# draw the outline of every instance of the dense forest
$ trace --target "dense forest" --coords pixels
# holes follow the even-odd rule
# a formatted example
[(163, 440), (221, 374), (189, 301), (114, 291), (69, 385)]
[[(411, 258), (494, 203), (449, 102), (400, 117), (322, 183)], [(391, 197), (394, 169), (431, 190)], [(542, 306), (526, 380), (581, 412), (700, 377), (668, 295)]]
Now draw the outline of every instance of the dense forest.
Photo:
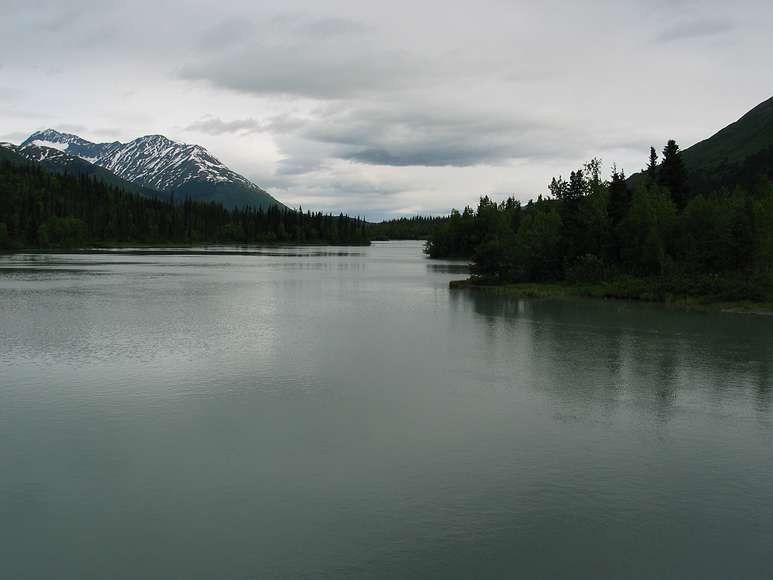
[[(669, 293), (704, 295), (730, 299), (747, 298), (761, 299), (769, 296), (773, 266), (773, 186), (764, 171), (757, 171), (751, 178), (747, 173), (741, 184), (707, 191), (700, 177), (690, 179), (677, 144), (669, 140), (660, 163), (653, 147), (647, 170), (631, 181), (614, 168), (609, 180), (602, 178), (600, 161), (594, 160), (570, 174), (569, 181), (555, 177), (549, 185), (549, 195), (523, 205), (513, 198), (497, 203), (484, 196), (475, 210), (454, 211), (447, 222), (435, 230), (426, 245), (430, 257), (471, 257), (474, 283), (542, 282), (605, 283), (618, 286), (621, 295), (663, 297)], [(754, 157), (733, 170), (759, 168), (765, 165)]]
[(740, 160), (729, 161), (725, 160), (708, 170), (695, 172), (690, 174), (690, 185), (697, 191), (715, 191), (722, 188), (733, 188), (738, 185), (748, 190), (755, 189), (763, 179), (773, 179), (773, 146), (768, 146), (767, 148), (757, 151)]
[(228, 210), (219, 204), (194, 202), (190, 200), (158, 199), (127, 192), (89, 176), (77, 176), (47, 172), (38, 165), (0, 161), (0, 248), (7, 249), (30, 247), (67, 247), (124, 242), (135, 243), (181, 243), (204, 242), (245, 243), (367, 243), (368, 233), (363, 219), (290, 210), (282, 207), (272, 207), (267, 210), (248, 208)]
[(369, 224), (369, 233), (372, 240), (427, 240), (435, 229), (447, 221), (448, 217), (413, 216), (415, 217), (406, 217), (383, 221), (379, 223), (373, 223)]

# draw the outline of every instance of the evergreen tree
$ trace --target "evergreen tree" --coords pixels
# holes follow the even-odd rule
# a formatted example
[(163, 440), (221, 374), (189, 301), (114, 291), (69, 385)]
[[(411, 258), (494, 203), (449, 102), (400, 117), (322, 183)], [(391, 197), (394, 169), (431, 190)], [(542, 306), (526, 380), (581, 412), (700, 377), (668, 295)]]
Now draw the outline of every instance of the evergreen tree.
[(657, 158), (658, 158), (656, 150), (654, 147), (650, 147), (650, 153), (649, 162), (646, 171), (650, 184), (655, 184), (657, 180)]
[(609, 188), (608, 214), (612, 227), (616, 227), (625, 216), (630, 205), (630, 193), (626, 181), (625, 175), (623, 171), (619, 172), (614, 168)]
[(553, 178), (551, 182), (548, 187), (550, 192), (551, 196), (556, 199), (564, 199), (568, 194), (569, 185), (563, 178), (559, 176), (558, 178)]
[(687, 171), (683, 161), (679, 147), (674, 140), (669, 140), (663, 151), (663, 158), (658, 177), (658, 184), (668, 189), (675, 203), (679, 209), (683, 209), (687, 204), (689, 193), (689, 187)]

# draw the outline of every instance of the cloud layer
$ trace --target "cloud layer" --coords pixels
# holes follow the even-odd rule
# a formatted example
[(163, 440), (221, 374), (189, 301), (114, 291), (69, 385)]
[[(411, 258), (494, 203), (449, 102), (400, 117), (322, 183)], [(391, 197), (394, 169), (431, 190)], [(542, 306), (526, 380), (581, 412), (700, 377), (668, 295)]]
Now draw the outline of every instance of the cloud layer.
[(767, 29), (773, 10), (769, 2), (747, 1), (741, 6), (710, 0), (631, 0), (582, 3), (487, 0), (460, 3), (395, 1), (385, 5), (344, 0), (286, 0), (281, 9), (243, 0), (221, 3), (202, 0), (120, 3), (73, 0), (68, 2), (7, 0), (0, 26), (6, 48), (0, 58), (0, 139), (15, 140), (36, 129), (54, 125), (99, 140), (131, 138), (144, 133), (164, 133), (176, 139), (198, 143), (290, 204), (361, 212), (373, 218), (409, 211), (440, 212), (472, 202), (480, 194), (536, 196), (554, 173), (567, 172), (594, 154), (633, 172), (645, 163), (648, 147), (675, 137), (684, 147), (706, 136), (771, 95), (768, 56), (773, 48)]

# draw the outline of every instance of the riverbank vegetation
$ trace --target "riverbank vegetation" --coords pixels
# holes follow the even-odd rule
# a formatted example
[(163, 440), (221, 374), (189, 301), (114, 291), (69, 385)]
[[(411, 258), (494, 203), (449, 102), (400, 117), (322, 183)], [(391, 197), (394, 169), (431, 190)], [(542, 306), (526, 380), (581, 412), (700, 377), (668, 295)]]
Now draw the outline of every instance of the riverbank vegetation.
[(91, 177), (51, 173), (32, 163), (21, 164), (3, 160), (0, 164), (0, 249), (9, 250), (24, 248), (59, 248), (126, 243), (309, 243), (352, 244), (367, 243), (369, 238), (364, 220), (341, 215), (337, 216), (291, 210), (277, 205), (266, 210), (247, 208), (228, 210), (219, 204), (194, 202), (190, 200), (158, 199), (127, 192)]
[(676, 143), (669, 140), (660, 163), (653, 148), (647, 170), (632, 181), (614, 167), (610, 179), (602, 178), (601, 162), (595, 159), (570, 174), (568, 181), (558, 176), (549, 185), (550, 194), (523, 205), (513, 198), (497, 203), (484, 196), (475, 210), (454, 211), (448, 220), (434, 231), (426, 245), (430, 257), (470, 257), (473, 284), (490, 285), (522, 283), (556, 283), (593, 288), (593, 293), (611, 297), (666, 301), (681, 297), (700, 297), (708, 301), (737, 300), (771, 300), (773, 264), (773, 187), (765, 173), (744, 180), (747, 186), (722, 187), (712, 192), (694, 188)]

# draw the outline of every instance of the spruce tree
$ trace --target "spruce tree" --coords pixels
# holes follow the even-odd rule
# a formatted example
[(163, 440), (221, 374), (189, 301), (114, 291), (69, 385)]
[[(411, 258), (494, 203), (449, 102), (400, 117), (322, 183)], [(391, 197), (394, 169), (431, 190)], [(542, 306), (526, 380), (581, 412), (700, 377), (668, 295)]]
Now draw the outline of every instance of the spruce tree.
[(630, 206), (630, 193), (627, 186), (624, 171), (617, 172), (616, 167), (613, 171), (612, 178), (609, 187), (608, 213), (611, 225), (616, 226), (624, 218)]
[(649, 161), (646, 172), (649, 180), (650, 184), (655, 184), (657, 176), (657, 153), (654, 147), (650, 147), (650, 154)]
[(663, 151), (663, 160), (661, 164), (658, 179), (658, 184), (668, 189), (674, 202), (680, 210), (686, 206), (689, 196), (689, 186), (687, 172), (686, 168), (682, 159), (679, 147), (674, 140), (669, 140)]

